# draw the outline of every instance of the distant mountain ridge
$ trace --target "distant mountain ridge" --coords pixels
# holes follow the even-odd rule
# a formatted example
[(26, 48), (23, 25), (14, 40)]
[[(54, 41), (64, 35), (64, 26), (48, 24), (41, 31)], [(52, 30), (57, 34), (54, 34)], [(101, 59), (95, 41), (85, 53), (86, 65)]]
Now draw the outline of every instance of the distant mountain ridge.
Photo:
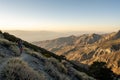
[(46, 49), (55, 53), (58, 55), (62, 55), (66, 56), (67, 59), (81, 63), (90, 65), (91, 64), (95, 61), (102, 61), (107, 63), (109, 68), (110, 66), (114, 72), (118, 74), (120, 74), (120, 31), (117, 31), (119, 32), (115, 32), (106, 34), (94, 34), (96, 33), (90, 34), (86, 34), (79, 36), (72, 36), (59, 38), (52, 40), (42, 41), (38, 42), (34, 42), (34, 44), (35, 44)]
[[(16, 30), (7, 30), (4, 32), (9, 32), (9, 33), (14, 35), (17, 36), (18, 36), (22, 39), (30, 42), (39, 41), (48, 40), (57, 38), (65, 36), (63, 37), (65, 37), (69, 36), (73, 34), (75, 35), (79, 35), (87, 33), (91, 33), (93, 32), (83, 31), (68, 31), (70, 32), (65, 31), (61, 32), (63, 31), (60, 32), (56, 31), (30, 31)], [(103, 32), (96, 32), (99, 33), (105, 33)]]

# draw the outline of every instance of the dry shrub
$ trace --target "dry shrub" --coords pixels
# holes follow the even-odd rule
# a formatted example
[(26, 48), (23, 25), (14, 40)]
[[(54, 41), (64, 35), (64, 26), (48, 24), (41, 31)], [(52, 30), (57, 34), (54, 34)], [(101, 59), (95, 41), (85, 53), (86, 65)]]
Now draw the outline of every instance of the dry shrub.
[(27, 65), (28, 64), (18, 58), (13, 58), (9, 60), (3, 69), (1, 74), (3, 74), (1, 76), (2, 80), (45, 80), (43, 75), (38, 73), (39, 72), (34, 71), (32, 68)]
[(57, 68), (57, 70), (60, 72), (66, 74), (67, 72), (67, 70), (64, 65), (54, 58), (50, 58), (48, 59), (52, 64), (53, 65)]
[[(69, 77), (66, 74), (59, 71), (60, 70), (60, 68), (58, 69), (58, 64), (55, 63), (55, 64), (52, 62), (51, 61), (46, 62), (46, 64), (45, 64), (46, 66), (45, 66), (45, 70), (54, 80), (70, 80)], [(60, 67), (61, 65), (59, 65)], [(55, 65), (57, 65), (55, 66)], [(54, 64), (54, 65), (53, 64)], [(62, 71), (62, 70), (61, 71)]]

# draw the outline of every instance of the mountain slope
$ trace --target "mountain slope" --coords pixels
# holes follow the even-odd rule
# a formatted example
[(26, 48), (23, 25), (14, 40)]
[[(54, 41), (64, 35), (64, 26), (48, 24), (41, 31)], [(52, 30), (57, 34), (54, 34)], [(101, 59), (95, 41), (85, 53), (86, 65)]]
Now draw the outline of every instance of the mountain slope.
[[(73, 64), (71, 64), (67, 61), (61, 61), (60, 57), (44, 49), (33, 45), (25, 41), (23, 41), (24, 49), (23, 53), (20, 56), (19, 50), (18, 46), (17, 48), (16, 40), (20, 39), (16, 37), (7, 33), (0, 33), (0, 80), (95, 80), (95, 79), (82, 72), (77, 71), (76, 69), (71, 66)], [(72, 70), (72, 74), (71, 72)]]
[[(59, 40), (61, 40), (61, 38), (60, 38), (53, 40), (38, 42), (33, 43), (44, 48), (57, 54), (58, 55), (62, 55), (66, 56), (66, 58), (72, 61), (74, 61), (78, 63), (82, 63), (84, 64), (91, 65), (93, 62), (98, 61), (106, 62), (109, 68), (110, 66), (114, 72), (120, 75), (120, 31), (119, 31), (117, 32), (116, 32), (108, 34), (98, 35), (100, 34), (85, 34), (78, 37), (76, 36), (65, 37), (65, 40), (68, 39), (68, 41), (64, 41), (64, 37), (63, 40), (63, 42)], [(64, 44), (69, 42), (70, 40), (71, 44), (68, 44), (64, 45)], [(59, 44), (56, 44), (55, 41), (58, 41)], [(50, 45), (50, 44), (55, 44), (51, 46)], [(71, 41), (72, 39), (72, 43)]]

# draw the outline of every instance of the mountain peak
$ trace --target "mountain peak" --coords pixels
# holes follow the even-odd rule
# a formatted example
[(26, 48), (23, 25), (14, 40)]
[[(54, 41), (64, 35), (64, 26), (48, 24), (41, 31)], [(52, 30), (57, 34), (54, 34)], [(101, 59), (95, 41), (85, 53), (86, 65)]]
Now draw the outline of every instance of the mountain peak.
[(88, 35), (91, 37), (97, 38), (95, 37), (100, 37), (100, 35), (98, 34), (93, 33), (93, 34)]
[(118, 32), (117, 31), (113, 37), (113, 39), (117, 39), (120, 38), (120, 29)]
[(74, 35), (70, 35), (72, 36), (68, 36), (74, 38), (77, 36)]

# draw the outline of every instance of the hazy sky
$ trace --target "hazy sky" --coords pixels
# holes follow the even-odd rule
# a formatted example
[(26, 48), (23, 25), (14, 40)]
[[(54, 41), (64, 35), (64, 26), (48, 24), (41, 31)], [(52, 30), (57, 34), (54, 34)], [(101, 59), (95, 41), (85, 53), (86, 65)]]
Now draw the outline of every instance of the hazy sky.
[(0, 0), (0, 29), (5, 30), (5, 29), (10, 30), (43, 30), (62, 31), (79, 31), (83, 30), (90, 31), (88, 30), (97, 31), (112, 31), (120, 29), (120, 0)]

